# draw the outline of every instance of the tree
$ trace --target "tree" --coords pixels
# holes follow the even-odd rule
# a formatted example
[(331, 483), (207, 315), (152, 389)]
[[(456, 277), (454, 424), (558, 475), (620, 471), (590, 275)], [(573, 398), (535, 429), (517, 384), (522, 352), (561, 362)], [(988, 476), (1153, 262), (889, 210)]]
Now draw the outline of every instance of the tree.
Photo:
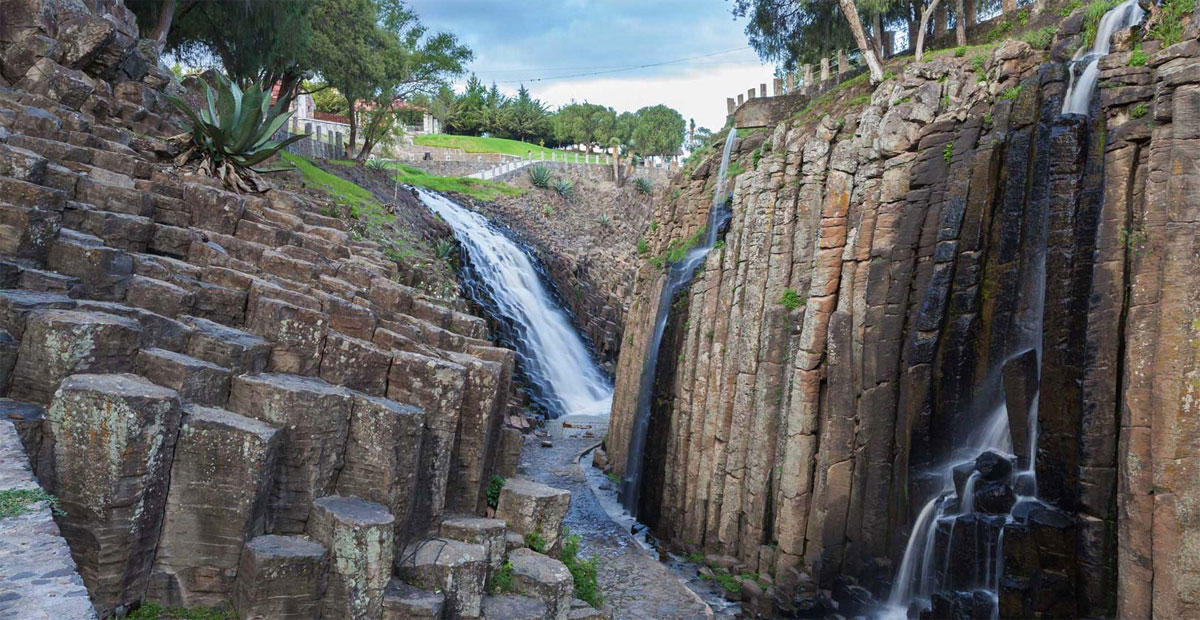
[(438, 90), (435, 96), (429, 98), (425, 105), (429, 110), (431, 115), (439, 121), (444, 131), (449, 131), (448, 127), (452, 127), (459, 120), (462, 113), (462, 107), (456, 95), (448, 85), (442, 85)]
[(967, 24), (965, 17), (964, 0), (955, 0), (955, 27), (956, 45), (963, 46), (967, 45), (966, 32)]
[(335, 88), (324, 84), (316, 85), (305, 84), (306, 89), (310, 92), (316, 110), (320, 112), (345, 117), (349, 115), (349, 106), (345, 97)]
[(746, 30), (750, 44), (763, 60), (778, 62), (791, 71), (803, 62), (812, 63), (852, 44), (856, 46), (869, 70), (872, 83), (882, 81), (883, 69), (873, 45), (868, 39), (854, 0), (732, 0), (734, 16), (750, 18)]
[(928, 22), (933, 15), (938, 5), (940, 0), (931, 0), (930, 4), (923, 9), (922, 13), (915, 46), (914, 48), (915, 58), (916, 62), (921, 62), (923, 57), (925, 35), (928, 29)]
[(712, 131), (704, 127), (697, 127), (691, 136), (687, 147), (690, 152), (694, 152), (707, 146), (712, 139), (713, 134)]
[(218, 59), (227, 75), (244, 87), (255, 82), (280, 86), (280, 96), (288, 100), (295, 96), (306, 68), (302, 62), (307, 53), (313, 27), (309, 17), (316, 0), (290, 0), (286, 2), (259, 2), (255, 0), (228, 0), (217, 2), (154, 0), (127, 0), (126, 5), (135, 13), (143, 29), (150, 30), (161, 43), (161, 49), (171, 52), (188, 64), (196, 66)]
[(527, 88), (522, 84), (516, 97), (510, 100), (504, 116), (504, 131), (510, 137), (523, 141), (543, 138), (551, 132), (550, 116), (545, 106), (539, 100), (532, 98)]
[(675, 110), (663, 105), (642, 108), (637, 111), (637, 124), (632, 133), (632, 142), (637, 151), (645, 155), (655, 155), (668, 156), (677, 154), (684, 140), (686, 124), (682, 116)]
[(590, 151), (592, 146), (604, 146), (613, 135), (616, 118), (615, 110), (600, 105), (587, 103), (572, 103), (560, 109), (554, 117), (554, 138), (561, 144), (585, 144)]

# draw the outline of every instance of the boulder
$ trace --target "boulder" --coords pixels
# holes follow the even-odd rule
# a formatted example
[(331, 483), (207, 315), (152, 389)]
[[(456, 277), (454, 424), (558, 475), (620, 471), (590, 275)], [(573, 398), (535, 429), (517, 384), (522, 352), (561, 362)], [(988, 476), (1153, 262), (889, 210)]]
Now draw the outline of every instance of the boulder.
[(529, 549), (518, 549), (508, 555), (512, 568), (512, 582), (517, 592), (538, 599), (546, 605), (548, 612), (546, 618), (553, 620), (566, 620), (570, 611), (573, 592), (573, 578), (570, 572), (562, 562)]
[(548, 552), (556, 552), (560, 543), (562, 523), (570, 504), (570, 491), (554, 488), (522, 478), (514, 478), (507, 481), (501, 491), (496, 511), (495, 518), (506, 522), (511, 530), (523, 536), (535, 533), (544, 541)]
[(392, 573), (395, 546), (393, 540), (394, 519), (385, 506), (353, 497), (327, 496), (315, 500), (308, 524), (309, 534), (328, 548), (331, 560), (326, 590), (323, 599), (323, 617), (362, 620), (379, 618), (382, 612), (383, 595)]
[(449, 618), (475, 618), (481, 614), (481, 599), (484, 589), (487, 570), (487, 553), (481, 545), (438, 538), (432, 538), (410, 544), (398, 557), (398, 568), (400, 576), (409, 583), (421, 588), (442, 591), (446, 598), (445, 614)]
[(384, 593), (382, 615), (381, 620), (440, 620), (443, 616), (445, 604), (445, 596), (440, 592), (421, 589), (408, 585), (393, 577)]
[(275, 533), (304, 533), (313, 499), (334, 493), (337, 474), (342, 467), (351, 410), (351, 397), (344, 389), (332, 386), (319, 379), (283, 374), (263, 374), (234, 377), (228, 406), (230, 410), (262, 421), (281, 429), (284, 448), (280, 454), (276, 480), (269, 503), (268, 531)]
[(49, 491), (58, 496), (65, 514), (57, 519), (97, 610), (103, 616), (115, 609), (140, 601), (146, 590), (161, 529), (173, 453), (180, 424), (181, 410), (177, 393), (130, 374), (77, 374), (64, 379), (47, 413), (47, 429), (52, 448), (55, 483)]
[(328, 561), (326, 550), (321, 544), (303, 537), (266, 535), (255, 538), (245, 545), (239, 562), (233, 606), (241, 618), (259, 618), (275, 620), (309, 620), (320, 617), (322, 593), (325, 589), (325, 574)]
[(279, 432), (265, 423), (220, 409), (188, 404), (184, 411), (174, 455), (162, 534), (147, 597), (170, 607), (217, 606), (227, 601), (232, 593), (243, 544), (264, 531), (267, 499), (272, 485), (279, 443)]

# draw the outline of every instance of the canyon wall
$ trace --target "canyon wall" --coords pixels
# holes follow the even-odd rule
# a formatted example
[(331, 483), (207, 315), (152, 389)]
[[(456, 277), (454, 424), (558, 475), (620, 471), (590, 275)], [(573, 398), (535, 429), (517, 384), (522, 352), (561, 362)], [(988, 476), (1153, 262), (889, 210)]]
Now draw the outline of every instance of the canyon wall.
[[(876, 88), (847, 83), (774, 128), (740, 137), (731, 162), (733, 224), (674, 306), (654, 383), (648, 446), (663, 446), (646, 455), (640, 515), (673, 547), (735, 558), (742, 568), (769, 576), (784, 600), (811, 580), (830, 588), (838, 575), (853, 575), (884, 597), (920, 506), (940, 491), (933, 469), (951, 459), (1003, 399), (1003, 364), (1030, 349), (1040, 351), (1036, 467), (1038, 496), (1064, 517), (1023, 522), (1005, 542), (999, 606), (1002, 617), (1059, 616), (1186, 617), (1198, 612), (1200, 539), (1192, 505), (1200, 496), (1187, 437), (1194, 436), (1200, 357), (1200, 192), (1194, 180), (1200, 161), (1200, 47), (1192, 24), (1185, 41), (1160, 51), (1152, 40), (1142, 44), (1149, 61), (1133, 64), (1127, 35), (1102, 62), (1092, 118), (1059, 116), (1069, 77), (1063, 62), (1080, 44), (1081, 14), (1065, 20), (1048, 56), (1020, 41), (904, 65)], [(639, 267), (619, 362), (608, 452), (619, 474), (626, 468), (640, 376), (664, 274), (660, 263), (649, 259)], [(706, 222), (720, 155), (712, 154), (673, 180), (674, 199), (657, 205), (649, 238), (651, 259), (692, 237)]]

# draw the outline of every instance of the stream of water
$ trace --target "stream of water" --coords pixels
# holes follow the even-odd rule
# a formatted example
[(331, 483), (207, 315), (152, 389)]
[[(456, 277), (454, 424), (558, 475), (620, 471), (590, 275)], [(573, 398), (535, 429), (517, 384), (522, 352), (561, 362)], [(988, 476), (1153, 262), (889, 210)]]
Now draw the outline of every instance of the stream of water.
[[(1069, 66), (1071, 79), (1062, 110), (1062, 114), (1087, 114), (1100, 72), (1098, 66), (1099, 60), (1108, 54), (1110, 50), (1112, 35), (1119, 30), (1129, 27), (1140, 22), (1145, 14), (1136, 0), (1128, 0), (1110, 10), (1102, 17), (1098, 25), (1095, 40), (1090, 51), (1085, 46), (1079, 49)], [(1077, 77), (1076, 73), (1080, 65), (1085, 66)]]
[(720, 232), (731, 216), (725, 189), (729, 159), (736, 137), (736, 130), (731, 128), (725, 141), (711, 208), (707, 220), (703, 241), (690, 249), (682, 259), (669, 265), (667, 277), (663, 284), (658, 302), (654, 327), (645, 355), (639, 385), (638, 400), (630, 436), (625, 473), (619, 492), (621, 504), (633, 515), (637, 517), (644, 461), (644, 453), (649, 427), (654, 384), (660, 348), (673, 299), (680, 290), (691, 282), (696, 270), (704, 261), (717, 242)]
[(501, 321), (503, 328), (513, 331), (506, 340), (515, 346), (521, 367), (538, 400), (552, 417), (570, 415), (608, 416), (611, 406), (613, 388), (611, 382), (595, 363), (590, 352), (563, 309), (543, 282), (535, 262), (527, 252), (481, 215), (465, 208), (447, 197), (423, 190), (417, 190), (420, 200), (450, 226), (464, 251), (475, 284), (483, 289), (489, 302), (489, 311)]

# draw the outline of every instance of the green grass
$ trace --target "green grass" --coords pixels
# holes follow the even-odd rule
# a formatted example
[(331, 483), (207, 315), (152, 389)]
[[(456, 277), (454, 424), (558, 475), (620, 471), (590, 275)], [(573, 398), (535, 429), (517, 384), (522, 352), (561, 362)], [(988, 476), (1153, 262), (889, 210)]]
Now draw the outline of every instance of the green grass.
[(536, 159), (544, 152), (549, 159), (551, 152), (564, 153), (568, 151), (552, 149), (517, 140), (490, 137), (462, 136), (443, 134), (432, 134), (414, 137), (414, 145), (423, 146), (460, 149), (468, 153), (496, 153), (524, 157), (531, 152)]
[(1136, 67), (1141, 67), (1146, 65), (1148, 61), (1148, 54), (1142, 50), (1141, 44), (1135, 46), (1131, 53), (1129, 61), (1129, 66)]
[(126, 620), (158, 620), (162, 619), (181, 620), (236, 620), (232, 612), (209, 608), (196, 607), (192, 608), (166, 608), (154, 603), (147, 603), (142, 605), (136, 610), (126, 616)]
[(0, 519), (22, 515), (29, 511), (30, 507), (37, 502), (45, 501), (49, 503), (52, 512), (59, 515), (63, 514), (59, 507), (57, 498), (40, 488), (34, 489), (11, 489), (0, 491)]
[(1144, 103), (1140, 103), (1133, 108), (1131, 112), (1131, 117), (1135, 119), (1139, 119), (1145, 116), (1148, 112), (1148, 106)]
[(528, 532), (524, 537), (525, 546), (534, 551), (540, 553), (546, 553), (547, 549), (547, 543), (538, 531)]
[(510, 593), (515, 591), (515, 586), (512, 581), (513, 571), (513, 567), (511, 561), (506, 559), (503, 565), (492, 578), (487, 589), (491, 595)]
[(1158, 22), (1151, 29), (1147, 36), (1150, 38), (1159, 40), (1164, 48), (1182, 41), (1184, 33), (1183, 19), (1195, 10), (1195, 0), (1164, 0), (1161, 7), (1162, 13)]
[[(306, 158), (286, 152), (280, 152), (283, 159), (296, 167), (301, 174), (306, 185), (323, 190), (338, 202), (360, 208), (378, 204), (374, 196), (369, 190), (336, 175), (325, 171)], [(351, 162), (333, 162), (345, 166)]]
[(514, 196), (522, 194), (526, 191), (503, 183), (463, 177), (443, 177), (427, 173), (409, 165), (396, 163), (390, 163), (390, 167), (399, 173), (395, 177), (399, 182), (441, 192), (454, 192), (466, 195), (482, 201), (492, 201), (504, 196)]

